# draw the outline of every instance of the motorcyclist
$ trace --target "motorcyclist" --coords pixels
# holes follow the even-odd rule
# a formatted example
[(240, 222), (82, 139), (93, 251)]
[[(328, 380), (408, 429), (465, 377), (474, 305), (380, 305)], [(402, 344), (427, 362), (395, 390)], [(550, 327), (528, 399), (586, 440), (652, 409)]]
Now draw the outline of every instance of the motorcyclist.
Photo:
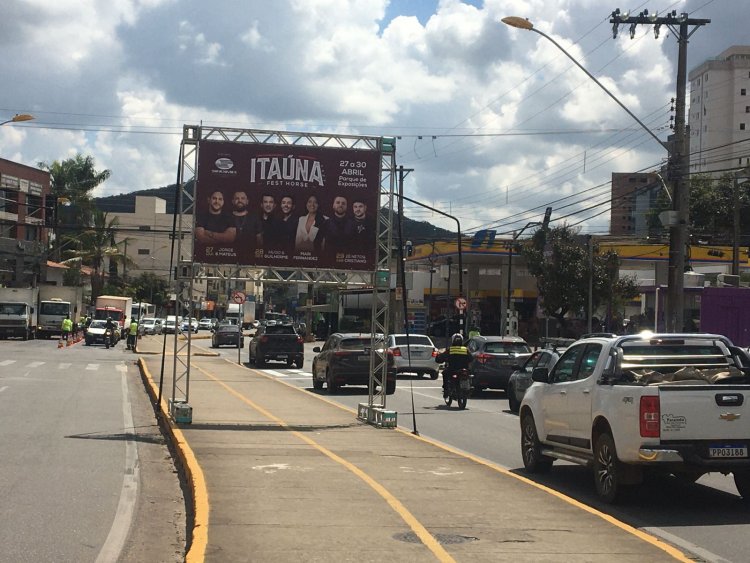
[(472, 357), (468, 349), (463, 343), (463, 337), (460, 333), (456, 333), (451, 338), (451, 346), (436, 356), (437, 363), (445, 363), (443, 371), (443, 395), (445, 398), (448, 394), (448, 383), (453, 374), (463, 369), (468, 369)]
[(105, 325), (105, 334), (109, 333), (110, 341), (113, 345), (115, 341), (114, 337), (115, 333), (115, 324), (111, 317), (107, 317)]

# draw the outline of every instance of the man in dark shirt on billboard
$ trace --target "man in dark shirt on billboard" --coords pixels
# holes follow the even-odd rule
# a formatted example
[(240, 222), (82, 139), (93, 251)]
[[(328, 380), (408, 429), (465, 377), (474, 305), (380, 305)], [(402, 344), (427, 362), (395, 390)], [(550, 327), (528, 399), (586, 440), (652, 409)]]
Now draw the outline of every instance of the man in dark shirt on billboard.
[(268, 194), (263, 194), (261, 201), (260, 223), (261, 225), (261, 235), (260, 239), (263, 250), (268, 249), (270, 242), (272, 245), (274, 238), (274, 231), (276, 227), (276, 218), (274, 212), (276, 208), (275, 196)]
[(333, 210), (333, 214), (324, 225), (325, 240), (324, 241), (324, 254), (333, 264), (337, 255), (350, 251), (354, 229), (353, 220), (347, 215), (348, 205), (346, 197), (340, 195), (335, 197), (332, 206)]
[(360, 199), (355, 199), (352, 204), (352, 210), (354, 215), (353, 222), (353, 234), (352, 251), (356, 253), (365, 254), (372, 250), (375, 243), (372, 234), (373, 227), (367, 214), (367, 204)]
[(293, 252), (295, 244), (295, 238), (298, 226), (298, 219), (294, 213), (295, 205), (292, 195), (285, 195), (280, 198), (279, 207), (280, 214), (274, 218), (273, 222), (269, 226), (270, 230), (266, 233), (266, 248), (273, 250), (281, 250), (286, 252), (287, 256), (291, 256)]
[(248, 196), (245, 191), (239, 190), (234, 192), (232, 199), (233, 210), (232, 217), (236, 231), (236, 239), (238, 250), (241, 246), (243, 251), (252, 254), (257, 245), (261, 230), (261, 225), (257, 215), (250, 213)]
[(208, 197), (208, 208), (206, 212), (199, 213), (196, 218), (196, 224), (195, 235), (196, 241), (206, 246), (219, 246), (232, 244), (236, 236), (236, 229), (233, 225), (231, 218), (227, 215), (223, 213), (224, 201), (224, 197), (221, 191), (215, 190)]

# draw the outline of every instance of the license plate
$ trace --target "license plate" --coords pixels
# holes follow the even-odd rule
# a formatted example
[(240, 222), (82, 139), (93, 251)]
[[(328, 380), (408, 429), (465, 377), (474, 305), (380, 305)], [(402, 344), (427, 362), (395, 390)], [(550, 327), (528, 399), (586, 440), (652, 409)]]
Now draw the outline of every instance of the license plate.
[(470, 389), (470, 383), (468, 379), (465, 379), (460, 381), (460, 387), (462, 390), (466, 390)]
[(726, 445), (715, 445), (709, 447), (709, 456), (712, 458), (744, 458), (748, 457), (748, 450), (746, 446), (728, 444)]
[(423, 353), (424, 352), (418, 351), (413, 351), (409, 353), (411, 354), (410, 355), (416, 358), (418, 357), (422, 357)]

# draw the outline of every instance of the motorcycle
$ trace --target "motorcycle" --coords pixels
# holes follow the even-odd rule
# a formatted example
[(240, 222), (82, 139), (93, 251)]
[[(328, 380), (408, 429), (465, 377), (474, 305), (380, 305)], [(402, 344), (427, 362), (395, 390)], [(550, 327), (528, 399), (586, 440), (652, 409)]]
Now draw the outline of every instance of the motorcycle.
[(446, 384), (446, 392), (444, 396), (444, 401), (449, 408), (454, 400), (457, 402), (459, 409), (465, 409), (471, 388), (471, 378), (473, 377), (467, 369), (461, 369), (451, 375)]
[(112, 336), (112, 331), (108, 329), (106, 329), (104, 335), (104, 340), (105, 348), (108, 349), (110, 348)]

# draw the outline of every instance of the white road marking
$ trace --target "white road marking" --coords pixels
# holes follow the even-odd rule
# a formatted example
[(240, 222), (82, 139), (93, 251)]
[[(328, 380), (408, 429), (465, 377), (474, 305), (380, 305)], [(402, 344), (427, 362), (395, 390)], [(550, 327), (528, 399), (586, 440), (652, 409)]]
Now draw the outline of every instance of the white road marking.
[(1, 393), (8, 389), (10, 387), (6, 386), (2, 386), (4, 387), (0, 387), (0, 393)]
[(94, 371), (99, 369), (99, 364), (87, 364), (86, 368), (85, 369), (87, 370)]
[(288, 376), (289, 375), (273, 370), (263, 370), (265, 374), (266, 373), (272, 375), (276, 377), (287, 378)]
[(70, 363), (61, 363), (58, 365), (58, 369), (64, 370), (70, 368), (72, 364)]
[(25, 367), (30, 368), (36, 368), (41, 366), (45, 364), (47, 362), (39, 361), (35, 361), (30, 363)]
[[(131, 527), (138, 495), (139, 481), (139, 460), (137, 448), (135, 442), (131, 437), (125, 441), (125, 462), (123, 482), (119, 500), (112, 526), (95, 562), (102, 563), (119, 560)], [(125, 432), (135, 433), (126, 375), (127, 367), (121, 364), (115, 367), (121, 372), (122, 412)], [(98, 364), (88, 364), (95, 365), (98, 369)]]
[(4, 361), (0, 361), (0, 366), (5, 366), (10, 365), (16, 362), (16, 360), (2, 360)]
[(117, 364), (116, 366), (115, 364), (115, 369), (123, 374), (125, 374), (127, 371), (127, 366), (124, 364)]

